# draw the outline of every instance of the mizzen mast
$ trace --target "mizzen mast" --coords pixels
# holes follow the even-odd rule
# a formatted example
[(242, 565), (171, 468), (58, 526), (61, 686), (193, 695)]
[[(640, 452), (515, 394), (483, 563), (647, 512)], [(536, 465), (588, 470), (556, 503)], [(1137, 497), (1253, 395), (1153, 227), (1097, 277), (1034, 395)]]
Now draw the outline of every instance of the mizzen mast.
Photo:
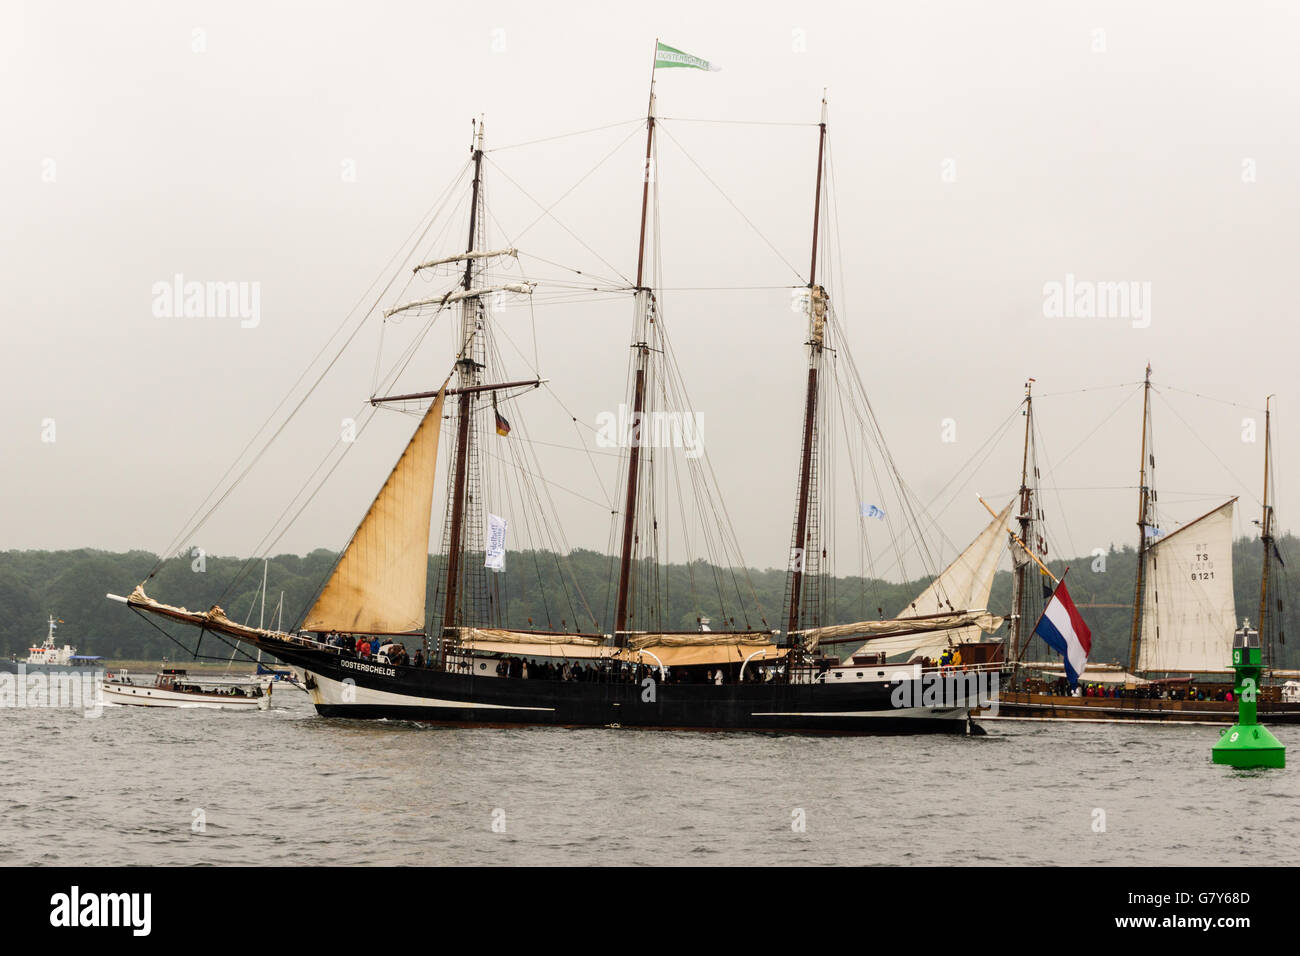
[(817, 260), (827, 120), (827, 103), (823, 97), (821, 114), (808, 290), (809, 338), (809, 354), (797, 503), (790, 557), (787, 632), (793, 640), (809, 604), (815, 604), (816, 595), (810, 592), (808, 603), (803, 600), (808, 581), (815, 582), (820, 568), (817, 551), (821, 539), (815, 528), (810, 535), (810, 517), (817, 500), (816, 456), (817, 450), (818, 378), (824, 346), (827, 297), (824, 289), (817, 285)]

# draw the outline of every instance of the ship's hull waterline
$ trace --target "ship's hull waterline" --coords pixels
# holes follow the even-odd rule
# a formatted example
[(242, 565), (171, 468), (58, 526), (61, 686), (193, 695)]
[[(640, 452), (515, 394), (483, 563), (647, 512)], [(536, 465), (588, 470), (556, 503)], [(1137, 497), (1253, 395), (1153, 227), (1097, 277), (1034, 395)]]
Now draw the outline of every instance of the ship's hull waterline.
[(401, 719), (461, 726), (546, 726), (856, 734), (983, 733), (970, 719), (969, 707), (897, 707), (893, 701), (896, 683), (859, 683), (844, 685), (765, 683), (716, 684), (647, 682), (565, 681), (468, 675), (435, 669), (366, 662), (320, 650), (280, 644), (265, 647), (300, 672), (317, 711), (324, 717)]
[[(1238, 706), (1236, 702), (1134, 698), (1091, 698), (1009, 691), (1000, 692), (996, 714), (979, 715), (982, 719), (1061, 720), (1104, 722), (1194, 723), (1221, 725), (1231, 725), (1238, 720)], [(1266, 723), (1300, 723), (1300, 703), (1269, 701), (1259, 703), (1259, 719)]]

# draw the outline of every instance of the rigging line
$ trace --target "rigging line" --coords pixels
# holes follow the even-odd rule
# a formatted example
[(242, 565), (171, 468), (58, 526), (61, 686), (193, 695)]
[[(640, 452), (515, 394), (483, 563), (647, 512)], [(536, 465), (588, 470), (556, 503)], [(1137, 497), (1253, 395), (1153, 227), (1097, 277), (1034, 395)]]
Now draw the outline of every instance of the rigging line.
[[(851, 417), (843, 410), (844, 395), (842, 390), (838, 389), (834, 392), (836, 400), (841, 406), (839, 419), (843, 430), (845, 445), (848, 452), (849, 469), (855, 500), (862, 503), (865, 499), (859, 479), (858, 469), (853, 452), (853, 435), (849, 427)], [(864, 557), (863, 552), (868, 532), (866, 524), (859, 505), (857, 518), (860, 569)], [(871, 466), (874, 473), (874, 461)]]
[(582, 494), (532, 471), (517, 465), (490, 451), (486, 451), (485, 454), (506, 464), (517, 468), (525, 474), (542, 482), (566, 492), (584, 501), (604, 509), (609, 508), (608, 504), (589, 498)]
[(658, 126), (668, 138), (696, 168), (705, 179), (726, 201), (733, 209), (795, 276), (802, 283), (802, 275), (749, 218), (739, 207), (681, 144), (661, 121)]
[[(1132, 397), (1138, 393), (1134, 392), (1123, 397), (1118, 405), (1104, 418), (1057, 463), (1056, 468), (1061, 468), (1068, 459), (1086, 443), (1125, 406)], [(1130, 383), (1140, 386), (1145, 383)], [(1041, 396), (1035, 396), (1036, 400)]]
[[(485, 210), (489, 219), (500, 231), (507, 245), (516, 249), (515, 259), (519, 266), (519, 273), (525, 280), (529, 279), (527, 271), (519, 260), (523, 257), (531, 258), (555, 267), (584, 277), (583, 281), (571, 279), (543, 278), (532, 280), (533, 284), (569, 291), (615, 292), (620, 291), (630, 291), (630, 287), (616, 280), (594, 273), (590, 273), (529, 253), (517, 251), (517, 237), (513, 237), (491, 210)], [(515, 278), (514, 272), (508, 266), (498, 272), (485, 267), (479, 275), (489, 284), (494, 281), (504, 283)], [(608, 283), (608, 288), (604, 289), (589, 285), (592, 281)]]
[[(828, 177), (827, 211), (830, 224), (825, 241), (830, 252), (827, 256), (827, 271), (834, 265), (836, 278), (839, 274), (846, 274), (843, 265), (842, 221), (832, 197), (838, 197), (838, 191), (834, 147), (834, 139), (828, 126), (826, 140), (826, 165)], [(861, 526), (859, 538), (859, 567), (863, 574), (861, 591), (863, 599), (863, 615), (865, 618), (866, 578), (867, 573), (874, 580), (878, 580), (876, 569), (876, 559), (867, 539), (866, 519), (860, 516), (860, 508), (858, 521)], [(865, 436), (859, 435), (862, 440), (861, 455), (870, 461), (874, 478), (875, 472), (875, 463)], [(836, 287), (837, 296), (847, 307), (843, 310), (848, 314), (846, 292), (843, 287)], [(879, 606), (879, 594), (873, 586), (872, 592), (873, 602)], [(901, 550), (895, 545), (895, 553), (901, 564)], [(852, 452), (850, 444), (850, 463), (852, 466)], [(886, 517), (887, 526), (893, 523)], [(855, 470), (854, 481), (856, 487), (857, 479)], [(832, 367), (837, 368), (833, 360)]]
[(529, 445), (538, 445), (557, 448), (566, 450), (583, 451), (589, 454), (595, 454), (612, 457), (618, 457), (620, 453), (612, 451), (597, 451), (589, 449), (584, 446), (571, 446), (564, 444), (531, 439), (524, 439)]
[[(539, 537), (544, 537), (555, 556), (556, 569), (562, 581), (566, 576), (573, 589), (566, 587), (564, 595), (576, 625), (579, 619), (578, 610), (573, 601), (573, 591), (577, 592), (578, 597), (590, 620), (596, 625), (596, 618), (569, 564), (567, 556), (571, 550), (559, 524), (551, 521), (551, 517), (559, 512), (547, 488), (545, 504), (535, 482), (521, 481), (521, 485), (525, 493), (530, 495), (536, 506), (532, 512), (525, 511), (526, 528), (531, 529), (531, 523), (528, 519), (528, 514), (535, 514), (539, 525)], [(532, 446), (527, 420), (521, 416), (519, 420), (522, 442), (518, 445), (506, 445), (512, 457), (531, 463), (539, 474), (542, 469), (536, 450)], [(504, 367), (494, 333), (500, 327), (493, 322), (488, 338), (492, 354), (498, 366)], [(550, 619), (549, 601), (544, 601), (547, 607), (548, 623)]]
[(1183, 417), (1179, 414), (1177, 410), (1162, 394), (1162, 390), (1153, 386), (1153, 390), (1163, 403), (1197, 440), (1238, 484), (1242, 488), (1246, 489), (1247, 494), (1262, 506), (1262, 502), (1251, 490), (1252, 485), (1241, 480), (1217, 454), (1211, 446), (1203, 440)]
[[(757, 591), (750, 576), (729, 514), (709, 455), (705, 452), (700, 456), (708, 473), (709, 489), (715, 493), (707, 496), (715, 512), (715, 519), (720, 533), (725, 538), (729, 536), (756, 609), (760, 614), (763, 609), (757, 597)], [(675, 351), (668, 334), (667, 327), (663, 320), (661, 308), (656, 312), (659, 319), (657, 326), (667, 362), (666, 374), (675, 389), (680, 391), (684, 408), (693, 408)], [(735, 568), (728, 558), (727, 563), (734, 580)], [(701, 467), (696, 459), (694, 467)], [(721, 516), (716, 515), (720, 506)], [(740, 590), (736, 584), (738, 596)]]
[[(275, 531), (299, 497), (319, 472), (335, 451), (335, 446), (330, 448), (299, 491), (290, 501), (259, 544), (255, 553), (260, 553), (263, 547), (268, 551), (276, 546), (300, 518), (304, 510), (312, 503), (347, 455), (357, 443), (356, 439), (346, 444), (343, 450), (298, 510), (268, 545), (267, 540)], [(302, 609), (298, 617), (300, 621), (318, 597), (354, 539), (361, 526), (359, 523), (339, 553), (338, 559), (321, 585), (313, 594), (308, 605)], [(363, 418), (357, 429), (355, 438), (360, 438), (375, 416), (376, 408), (367, 402), (353, 418)], [(453, 365), (460, 360), (472, 346), (478, 330), (470, 331), (465, 339)], [(418, 342), (410, 346), (407, 363), (418, 349)], [(239, 573), (239, 578), (246, 574), (250, 565), (246, 562), (245, 566)]]
[[(1001, 443), (1019, 412), (1023, 402), (1021, 402), (1001, 421), (971, 455), (954, 473), (952, 477), (935, 494), (928, 503), (921, 505), (921, 511), (928, 520), (926, 528), (937, 527), (938, 519), (971, 481), (969, 477), (961, 486), (954, 490), (947, 503), (936, 513), (932, 512), (933, 507), (961, 475), (965, 474), (978, 457), (983, 456), (978, 469)], [(896, 557), (894, 564), (886, 567), (883, 573), (887, 574), (896, 567), (906, 574), (901, 555)], [(949, 545), (955, 547), (951, 540), (941, 534)], [(931, 576), (935, 576), (938, 572), (930, 571)]]
[[(1064, 526), (1066, 543), (1070, 552), (1076, 554), (1080, 553), (1076, 547), (1068, 520), (1068, 514), (1058, 488), (1056, 492), (1056, 502), (1061, 514), (1061, 521)], [(1036, 429), (1033, 445), (1036, 465), (1038, 456), (1041, 450), (1043, 459), (1047, 466), (1049, 474), (1055, 474), (1056, 470), (1051, 461), (1050, 455), (1046, 447), (1041, 429)]]
[(1143, 385), (1143, 381), (1134, 381), (1095, 386), (1087, 386), (1077, 389), (1038, 394), (1033, 395), (1035, 400), (1052, 397), (1070, 396), (1092, 392)]
[[(845, 346), (842, 350), (846, 366), (850, 375), (849, 383), (854, 389), (855, 399), (861, 403), (861, 410), (855, 405), (854, 410), (860, 426), (875, 445), (890, 476), (892, 485), (897, 492), (904, 515), (917, 530), (921, 524), (915, 509), (921, 503), (904, 480), (885, 439), (883, 431), (862, 381), (862, 377), (853, 355)], [(913, 534), (914, 545), (923, 563), (923, 569), (930, 575), (936, 575), (939, 569), (927, 542), (920, 536), (919, 531)], [(838, 339), (847, 343), (847, 338), (839, 321), (837, 311), (833, 308), (828, 311), (828, 322)], [(893, 546), (898, 547), (896, 537)]]
[(645, 116), (635, 118), (590, 128), (551, 136), (533, 140), (496, 147), (484, 150), (485, 154), (497, 152), (550, 142), (634, 124), (639, 126), (645, 122)]
[[(998, 448), (1009, 432), (1015, 416), (1014, 412), (1008, 418), (993, 439), (975, 453), (983, 453), (983, 457), (975, 467), (974, 471), (979, 471)], [(930, 522), (929, 526), (937, 529), (940, 536), (946, 543), (957, 551), (958, 557), (963, 551), (938, 527), (938, 517), (944, 513), (962, 491), (968, 487), (972, 480), (969, 476), (966, 481), (957, 489), (944, 507), (936, 515), (931, 515), (927, 509), (922, 509)]]
[(635, 128), (549, 206), (544, 205), (515, 180), (494, 160), (488, 159), (492, 166), (531, 201), (541, 209), (542, 213), (537, 217), (515, 237), (518, 241), (543, 219), (549, 217), (581, 245), (595, 256), (609, 269), (630, 285), (631, 281), (618, 269), (588, 245), (553, 213), (553, 209), (566, 198), (602, 166), (639, 131)]
[[(337, 443), (331, 446), (292, 498), (288, 502), (246, 560), (221, 594), (219, 600), (223, 600), (258, 561), (267, 556), (294, 524), (304, 509), (316, 496), (342, 460), (357, 442), (346, 442), (336, 460), (290, 521), (281, 528), (277, 535), (276, 531), (307, 488), (312, 485), (320, 471), (337, 451)], [(365, 419), (358, 425), (356, 437), (360, 438), (373, 418), (373, 409), (368, 411), (365, 405), (356, 414)]]
[(728, 286), (691, 286), (669, 287), (657, 287), (657, 292), (687, 292), (710, 291), (786, 291), (794, 289), (806, 289), (806, 284), (801, 286), (780, 285)]
[(1266, 410), (1253, 406), (1214, 397), (1167, 385), (1160, 386), (1162, 390), (1176, 392), (1207, 401), (1214, 402), (1239, 408), (1257, 413), (1262, 413)]
[[(600, 477), (599, 472), (592, 457), (593, 451), (587, 447), (584, 441), (583, 448), (574, 450), (582, 450), (586, 454), (598, 484), (603, 494), (607, 494), (604, 484)], [(504, 336), (506, 340), (527, 364), (527, 359), (509, 335), (498, 323), (494, 322), (492, 326), (493, 337), (499, 333)], [(552, 396), (573, 422), (580, 441), (582, 441), (582, 437), (577, 425), (577, 419), (559, 399), (555, 392), (547, 385), (547, 389)], [(498, 364), (503, 368), (505, 363), (500, 361), (499, 351), (496, 347), (494, 341), (493, 348), (498, 354)], [(573, 446), (565, 446), (551, 443), (537, 442), (541, 444), (551, 444), (555, 447), (565, 448)], [(533, 366), (532, 371), (540, 378), (540, 372), (537, 366)], [(536, 349), (536, 337), (534, 332), (534, 345)], [(533, 441), (524, 436), (525, 441)], [(602, 454), (616, 454), (607, 452)], [(530, 296), (530, 309), (532, 304)]]
[(800, 122), (768, 121), (756, 121), (682, 117), (658, 117), (659, 122), (666, 120), (674, 122), (731, 125), (789, 127), (818, 127), (820, 123)]
[(631, 287), (614, 279), (584, 270), (578, 269), (537, 255), (533, 253), (520, 250), (518, 254), (520, 258), (527, 257), (551, 265), (557, 268), (600, 281), (608, 283), (612, 286), (622, 289), (630, 289)]
[[(197, 643), (193, 649), (186, 645), (163, 629), (151, 616), (146, 614), (138, 608), (131, 608), (135, 613), (188, 654), (195, 660), (201, 659), (217, 662), (223, 662), (227, 659), (205, 655), (199, 656)], [(218, 632), (210, 631), (205, 627), (201, 627), (199, 638), (201, 644), (202, 633), (210, 633), (219, 640), (244, 654), (247, 662), (256, 662), (256, 660), (236, 642), (232, 642)]]
[[(580, 425), (586, 425), (590, 431), (596, 431), (595, 427), (579, 420), (562, 401), (549, 383), (544, 383), (543, 387), (550, 393), (552, 397), (570, 419), (580, 440), (598, 484), (603, 494), (609, 495), (592, 456), (593, 452), (586, 444)], [(614, 498), (609, 498), (607, 505), (612, 514), (615, 510)], [(622, 452), (604, 452), (600, 454), (606, 454), (622, 458)]]
[(162, 555), (145, 580), (152, 578), (165, 560), (181, 542), (197, 533), (210, 516), (239, 484), (295, 415), (366, 323), (365, 319), (374, 309), (396, 279), (396, 274), (380, 293), (336, 354), (282, 424), (231, 486), (196, 523), (192, 524), (205, 505), (222, 485), (324, 353), (329, 345), (353, 317), (385, 272), (389, 270), (416, 233), (421, 237), (415, 240), (415, 246), (421, 241), (436, 220), (439, 209), (464, 176), (469, 166), (468, 162), (411, 231), (368, 287), (288, 390), (280, 401), (253, 435), (209, 493), (183, 526), (189, 529), (177, 536)]

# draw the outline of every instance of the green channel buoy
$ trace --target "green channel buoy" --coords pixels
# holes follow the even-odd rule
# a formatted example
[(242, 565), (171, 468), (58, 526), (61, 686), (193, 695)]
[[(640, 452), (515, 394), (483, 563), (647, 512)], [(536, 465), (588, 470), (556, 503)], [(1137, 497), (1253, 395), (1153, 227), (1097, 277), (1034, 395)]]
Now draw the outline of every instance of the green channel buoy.
[(1248, 627), (1244, 627), (1234, 635), (1233, 664), (1235, 675), (1234, 692), (1239, 703), (1238, 722), (1226, 731), (1212, 750), (1213, 763), (1242, 768), (1285, 768), (1285, 748), (1276, 737), (1257, 721), (1257, 699), (1262, 668), (1259, 634)]

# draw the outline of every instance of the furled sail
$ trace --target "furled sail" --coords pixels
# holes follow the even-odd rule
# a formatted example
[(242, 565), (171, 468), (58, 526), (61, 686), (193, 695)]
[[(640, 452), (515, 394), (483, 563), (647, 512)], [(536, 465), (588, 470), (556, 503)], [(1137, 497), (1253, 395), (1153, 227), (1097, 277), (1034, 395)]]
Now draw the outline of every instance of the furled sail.
[(1004, 619), (988, 613), (986, 608), (999, 561), (1010, 527), (1013, 499), (981, 532), (966, 550), (944, 569), (916, 599), (898, 618), (884, 621), (868, 621), (812, 629), (804, 632), (805, 646), (816, 647), (820, 641), (862, 634), (867, 643), (864, 649), (873, 652), (883, 652), (888, 656), (907, 653), (928, 656), (937, 655), (947, 644), (979, 639), (984, 633), (998, 630)]
[(461, 627), (457, 629), (459, 641), (464, 644), (479, 642), (490, 642), (506, 644), (535, 645), (572, 645), (599, 646), (604, 643), (603, 637), (598, 635), (577, 634), (569, 632), (524, 631), (496, 628)]
[(1236, 624), (1232, 567), (1232, 523), (1235, 499), (1149, 544), (1144, 557), (1146, 580), (1142, 616), (1142, 632), (1138, 668), (1142, 672), (1209, 672), (1230, 670), (1232, 640)]
[(424, 630), (432, 495), (446, 386), (445, 382), (343, 553), (332, 574), (303, 623), (302, 630), (354, 633), (416, 633)]
[(775, 646), (770, 633), (765, 631), (753, 632), (708, 632), (649, 633), (633, 635), (629, 641), (629, 646), (634, 649), (655, 649), (661, 647), (694, 647), (715, 646), (760, 647), (768, 645)]
[(414, 272), (437, 267), (442, 265), (498, 257), (518, 257), (518, 250), (513, 247), (489, 251), (472, 251), (439, 258), (421, 263), (414, 267)]
[(474, 288), (466, 290), (462, 289), (451, 291), (439, 297), (429, 298), (408, 302), (384, 311), (385, 318), (409, 310), (435, 305), (441, 308), (454, 303), (470, 299), (479, 298), (494, 293), (531, 294), (536, 284), (528, 282)]
[(655, 633), (638, 634), (631, 637), (623, 654), (629, 659), (658, 663), (666, 667), (737, 663), (748, 661), (772, 663), (782, 657), (788, 649), (777, 647), (770, 632), (754, 632), (721, 632)]

